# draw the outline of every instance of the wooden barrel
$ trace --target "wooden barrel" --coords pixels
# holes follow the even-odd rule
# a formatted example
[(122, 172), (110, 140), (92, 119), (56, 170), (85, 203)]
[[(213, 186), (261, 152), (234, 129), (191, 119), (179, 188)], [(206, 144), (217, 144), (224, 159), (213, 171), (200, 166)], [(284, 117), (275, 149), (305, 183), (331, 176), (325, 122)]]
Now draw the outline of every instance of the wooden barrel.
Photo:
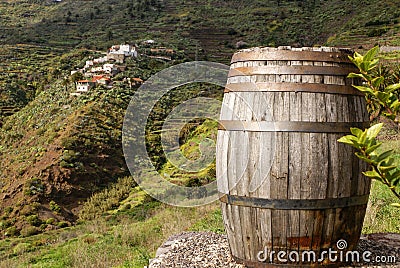
[[(361, 173), (368, 167), (354, 155), (352, 147), (336, 142), (341, 137), (349, 133), (349, 127), (367, 128), (369, 121), (364, 98), (352, 85), (360, 82), (346, 77), (349, 73), (358, 71), (348, 58), (352, 51), (335, 48), (302, 48), (280, 47), (276, 48), (254, 48), (239, 51), (233, 55), (221, 111), (217, 145), (217, 177), (224, 222), (232, 255), (236, 260), (250, 267), (272, 267), (284, 265), (297, 267), (338, 266), (345, 258), (333, 260), (320, 255), (325, 250), (340, 250), (345, 253), (355, 249), (360, 236), (370, 188), (370, 180)], [(314, 262), (311, 251), (317, 256)]]

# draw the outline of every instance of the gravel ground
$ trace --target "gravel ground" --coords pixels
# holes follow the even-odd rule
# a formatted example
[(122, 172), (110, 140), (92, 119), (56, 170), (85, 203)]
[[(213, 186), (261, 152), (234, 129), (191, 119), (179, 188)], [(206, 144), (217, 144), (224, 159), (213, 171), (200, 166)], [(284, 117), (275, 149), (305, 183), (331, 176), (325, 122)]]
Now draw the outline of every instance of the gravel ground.
[[(157, 251), (155, 259), (150, 260), (149, 268), (215, 268), (219, 267), (224, 268), (245, 268), (245, 266), (237, 263), (231, 258), (226, 236), (208, 232), (186, 232), (181, 234), (170, 237)], [(370, 257), (371, 261), (377, 256), (394, 256), (396, 259), (396, 263), (381, 265), (377, 265), (362, 263), (355, 264), (347, 267), (400, 267), (400, 234), (373, 234), (371, 235), (363, 236), (360, 241), (358, 247), (358, 252), (363, 252), (367, 250), (373, 253)]]

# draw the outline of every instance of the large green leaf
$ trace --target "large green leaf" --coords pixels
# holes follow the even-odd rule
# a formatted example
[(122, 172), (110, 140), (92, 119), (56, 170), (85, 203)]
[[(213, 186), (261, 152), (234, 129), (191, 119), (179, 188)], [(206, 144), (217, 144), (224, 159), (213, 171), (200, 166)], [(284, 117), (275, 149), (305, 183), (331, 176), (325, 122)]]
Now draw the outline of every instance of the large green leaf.
[(392, 155), (393, 151), (394, 150), (390, 150), (386, 151), (378, 155), (377, 160), (379, 162), (383, 161), (387, 158)]
[(367, 133), (367, 136), (369, 139), (376, 138), (379, 133), (381, 130), (383, 126), (383, 123), (379, 123), (374, 125), (369, 128), (368, 129), (366, 133)]
[(363, 74), (351, 73), (348, 75), (348, 78), (360, 78), (364, 79), (365, 78)]
[(369, 154), (373, 152), (382, 145), (382, 143), (378, 143), (374, 145), (367, 148), (369, 149), (366, 150), (366, 154)]
[(386, 104), (390, 96), (390, 94), (385, 92), (377, 91), (373, 94), (377, 97), (377, 99), (381, 101), (383, 105)]
[(400, 108), (400, 104), (399, 100), (395, 100), (395, 101), (391, 103), (390, 108), (394, 111), (398, 111)]
[(364, 93), (373, 94), (374, 94), (374, 92), (370, 87), (362, 86), (352, 86), (354, 87), (360, 91)]
[(384, 81), (384, 77), (382, 76), (374, 78), (371, 81), (372, 85), (376, 88), (378, 88)]
[(386, 87), (385, 90), (387, 92), (392, 92), (398, 89), (400, 89), (400, 83), (396, 83), (398, 84), (393, 84)]
[(363, 58), (365, 62), (366, 61), (371, 61), (375, 58), (379, 51), (379, 46), (375, 46), (366, 53)]
[(378, 168), (380, 171), (385, 173), (395, 169), (398, 167), (396, 166), (385, 166), (379, 165)]
[(379, 63), (379, 59), (374, 59), (369, 63), (368, 70), (369, 71), (370, 71), (375, 68), (378, 64)]
[(361, 136), (361, 135), (363, 131), (361, 129), (357, 128), (350, 128), (351, 133), (356, 136), (358, 137)]
[(361, 154), (357, 152), (355, 153), (357, 157), (366, 162), (370, 164), (373, 164), (374, 162), (373, 160), (368, 158)]
[(382, 177), (374, 170), (369, 171), (363, 172), (364, 175), (371, 178), (376, 179), (382, 179)]

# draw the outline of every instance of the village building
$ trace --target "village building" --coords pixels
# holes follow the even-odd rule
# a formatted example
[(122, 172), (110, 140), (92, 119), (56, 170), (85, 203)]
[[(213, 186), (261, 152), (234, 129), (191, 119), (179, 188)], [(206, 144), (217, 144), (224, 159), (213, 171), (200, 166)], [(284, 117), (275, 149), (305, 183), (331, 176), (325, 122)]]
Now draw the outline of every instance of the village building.
[(119, 69), (117, 65), (109, 63), (103, 65), (103, 71), (108, 74), (114, 75), (118, 73), (119, 73)]
[(103, 67), (101, 66), (97, 67), (92, 67), (90, 70), (90, 72), (95, 73), (103, 72)]
[(91, 60), (89, 60), (85, 62), (84, 70), (85, 69), (89, 68), (94, 65), (94, 62)]
[(124, 63), (125, 59), (125, 55), (123, 54), (110, 53), (107, 55), (108, 61), (118, 63)]
[(156, 44), (156, 41), (154, 40), (148, 39), (150, 40), (146, 40), (142, 42), (142, 44), (147, 45), (152, 45)]
[(110, 54), (116, 54), (123, 55), (126, 57), (137, 57), (137, 54), (136, 47), (128, 44), (126, 45), (120, 44), (122, 45), (115, 45), (110, 48), (108, 52), (108, 56)]
[(157, 48), (151, 48), (150, 51), (152, 54), (167, 54), (171, 55), (176, 53), (175, 52), (173, 49), (169, 49), (165, 47), (159, 47)]
[(137, 87), (141, 86), (144, 82), (141, 78), (130, 78), (129, 80), (128, 78), (128, 83), (131, 88), (133, 87)]
[(126, 71), (127, 67), (123, 65), (116, 65), (117, 68), (119, 72), (123, 72)]
[(85, 72), (83, 75), (84, 77), (89, 78), (93, 77), (95, 74), (96, 73), (89, 72)]
[(98, 84), (101, 84), (107, 86), (112, 82), (110, 78), (102, 75), (97, 75), (93, 76), (93, 77), (92, 81)]
[(92, 88), (95, 86), (95, 82), (88, 80), (80, 80), (76, 82), (76, 90), (78, 93), (87, 92)]
[(143, 84), (144, 81), (140, 78), (132, 78), (131, 80), (134, 85), (139, 85)]
[[(85, 61), (85, 65), (82, 69), (71, 71), (71, 75), (77, 72), (81, 72), (85, 78), (84, 80), (80, 80), (76, 82), (76, 91), (70, 94), (78, 96), (85, 92), (87, 92), (98, 84), (103, 85), (109, 88), (112, 88), (113, 82), (111, 78), (115, 75), (126, 70), (126, 66), (118, 63), (124, 63), (126, 57), (137, 57), (138, 52), (135, 46), (121, 44), (112, 46), (108, 51), (107, 56)], [(127, 82), (132, 87), (138, 87), (145, 82), (140, 78), (125, 78), (125, 83)], [(159, 47), (157, 51), (154, 52), (164, 53), (164, 57), (175, 52), (171, 49), (168, 49), (164, 47)], [(152, 40), (147, 40), (149, 45), (156, 42)]]

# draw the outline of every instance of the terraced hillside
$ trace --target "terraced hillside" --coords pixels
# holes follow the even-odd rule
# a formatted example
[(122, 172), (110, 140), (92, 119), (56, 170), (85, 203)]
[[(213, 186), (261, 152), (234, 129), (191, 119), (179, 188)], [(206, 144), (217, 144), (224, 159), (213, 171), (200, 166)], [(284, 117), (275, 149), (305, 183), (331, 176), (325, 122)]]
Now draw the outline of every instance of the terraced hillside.
[(226, 62), (238, 41), (246, 42), (249, 46), (262, 45), (321, 45), (327, 43), (335, 45), (359, 46), (370, 42), (363, 39), (381, 43), (396, 44), (398, 40), (398, 26), (400, 14), (395, 0), (389, 0), (374, 2), (358, 0), (342, 1), (337, 0), (331, 1), (318, 0), (298, 1), (293, 0), (267, 1), (236, 0), (227, 2), (215, 0), (205, 2), (197, 0), (177, 0), (163, 1), (159, 0), (119, 1), (112, 0), (92, 1), (65, 0), (56, 4), (49, 0), (43, 1), (17, 0), (15, 1), (1, 1), (0, 4), (2, 33), (0, 37), (0, 43), (4, 44), (31, 43), (54, 47), (80, 47), (106, 49), (112, 44), (122, 42), (133, 42), (145, 39), (154, 39), (162, 43), (168, 43), (186, 51), (192, 57), (205, 57)]

